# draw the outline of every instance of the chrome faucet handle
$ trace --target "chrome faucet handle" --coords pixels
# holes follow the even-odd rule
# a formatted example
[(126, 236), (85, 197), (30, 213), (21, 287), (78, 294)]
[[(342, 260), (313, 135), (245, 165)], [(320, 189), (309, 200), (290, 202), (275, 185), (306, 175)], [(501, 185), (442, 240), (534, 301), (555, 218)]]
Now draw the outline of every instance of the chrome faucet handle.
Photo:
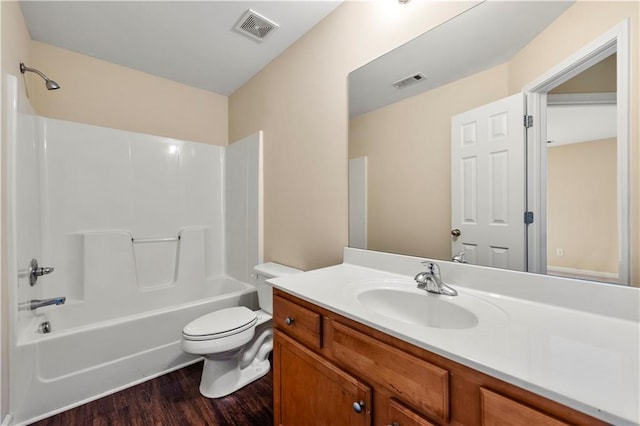
[(416, 286), (420, 289), (423, 289), (432, 292), (436, 292), (437, 288), (441, 283), (440, 276), (440, 272), (437, 264), (428, 261), (424, 261), (420, 263), (427, 267), (427, 271), (419, 272), (414, 278), (418, 285)]
[(440, 270), (438, 265), (434, 263), (429, 263), (428, 267), (431, 274), (438, 279), (440, 278)]
[(38, 277), (52, 273), (55, 269), (52, 267), (39, 267), (38, 262), (35, 258), (30, 261), (29, 276), (30, 285), (33, 286), (36, 284)]
[(427, 272), (424, 273), (428, 275), (433, 279), (435, 279), (438, 284), (441, 282), (439, 266), (436, 263), (428, 261), (423, 261), (422, 264), (423, 265), (427, 267)]
[(423, 261), (422, 264), (427, 267), (428, 270), (417, 274), (414, 279), (418, 284), (417, 288), (425, 290), (431, 293), (447, 295), (448, 296), (457, 296), (457, 291), (444, 283), (441, 278), (439, 265), (433, 262)]

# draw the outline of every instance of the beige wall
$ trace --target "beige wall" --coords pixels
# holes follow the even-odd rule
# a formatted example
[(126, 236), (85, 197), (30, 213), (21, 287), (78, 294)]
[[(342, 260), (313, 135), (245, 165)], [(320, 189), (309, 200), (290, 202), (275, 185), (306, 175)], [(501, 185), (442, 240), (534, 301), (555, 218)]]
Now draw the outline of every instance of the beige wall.
[[(610, 273), (618, 273), (618, 260), (616, 182), (617, 174), (616, 169), (617, 140), (613, 138), (603, 140), (549, 147), (548, 152), (547, 233), (548, 265), (574, 269)], [(564, 255), (557, 255), (557, 249), (563, 249)]]
[(616, 82), (617, 65), (616, 67), (617, 55), (613, 54), (606, 58), (562, 84), (551, 90), (549, 93), (556, 94), (594, 93), (599, 93), (608, 92), (612, 93), (617, 91)]
[(228, 101), (227, 97), (135, 70), (39, 42), (33, 41), (31, 46), (32, 56), (29, 66), (39, 69), (63, 87), (57, 91), (47, 91), (41, 79), (33, 74), (27, 76), (27, 86), (31, 101), (39, 115), (66, 120), (186, 140), (219, 145), (228, 145)]
[(343, 247), (348, 244), (347, 216), (347, 154), (348, 120), (347, 74), (356, 68), (470, 7), (473, 2), (411, 2), (404, 6), (392, 1), (379, 2), (345, 2), (230, 97), (230, 139), (234, 140), (261, 129), (265, 130), (265, 260), (277, 261), (304, 269), (311, 269), (341, 262)]
[[(9, 317), (8, 304), (7, 256), (6, 225), (7, 210), (6, 199), (6, 171), (5, 167), (7, 155), (7, 113), (8, 109), (5, 83), (8, 75), (19, 75), (19, 62), (30, 60), (30, 37), (23, 18), (18, 2), (1, 1), (0, 6), (0, 36), (1, 50), (0, 112), (1, 122), (0, 127), (1, 147), (0, 151), (1, 193), (1, 200), (0, 215), (1, 219), (0, 234), (0, 279), (0, 418), (1, 422), (8, 411), (8, 405), (9, 385), (8, 381), (9, 335), (8, 322)], [(20, 103), (22, 112), (30, 112), (26, 103)], [(18, 96), (23, 99), (25, 95), (24, 88), (20, 87)]]
[(640, 98), (640, 80), (639, 55), (640, 49), (640, 2), (635, 1), (625, 2), (606, 1), (602, 2), (578, 1), (510, 61), (510, 80), (509, 87), (511, 94), (520, 91), (526, 84), (545, 72), (579, 49), (586, 45), (624, 20), (628, 18), (630, 22), (630, 62), (631, 66), (630, 105), (631, 177), (630, 181), (631, 199), (631, 237), (632, 241), (631, 262), (633, 266), (632, 277), (632, 284), (640, 287), (640, 110), (639, 106)]
[(368, 156), (368, 242), (369, 249), (449, 260), (451, 256), (451, 195), (450, 140), (451, 116), (507, 96), (508, 67), (504, 64), (352, 119), (349, 126), (349, 158)]

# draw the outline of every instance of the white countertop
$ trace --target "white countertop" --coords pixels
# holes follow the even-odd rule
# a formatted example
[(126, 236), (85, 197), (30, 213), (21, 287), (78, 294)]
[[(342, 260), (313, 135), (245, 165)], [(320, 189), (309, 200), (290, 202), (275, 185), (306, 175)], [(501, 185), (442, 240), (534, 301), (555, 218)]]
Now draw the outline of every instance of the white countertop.
[[(353, 283), (387, 279), (406, 282), (412, 287), (413, 275), (400, 274), (349, 263), (269, 280), (274, 287), (327, 309), (462, 364), (616, 425), (640, 424), (640, 369), (639, 365), (640, 327), (637, 319), (605, 315), (585, 309), (563, 306), (562, 300), (552, 304), (513, 296), (495, 292), (495, 286), (483, 291), (477, 283), (467, 286), (463, 282), (453, 285), (465, 299), (483, 299), (477, 304), (485, 306), (484, 300), (495, 306), (500, 314), (489, 317), (479, 314), (479, 323), (475, 327), (460, 329), (442, 329), (415, 325), (378, 314), (356, 301), (352, 294)], [(508, 271), (501, 271), (506, 279), (527, 279)], [(575, 285), (575, 280), (561, 280), (553, 285)], [(448, 283), (446, 272), (455, 275), (453, 265), (443, 272), (443, 280)], [(537, 288), (538, 292), (549, 293), (546, 279), (545, 285)], [(484, 268), (474, 267), (481, 282)], [(637, 293), (622, 289), (626, 298)], [(636, 303), (635, 299), (626, 309), (634, 310)], [(444, 266), (447, 262), (436, 262)], [(532, 289), (525, 288), (524, 294)]]

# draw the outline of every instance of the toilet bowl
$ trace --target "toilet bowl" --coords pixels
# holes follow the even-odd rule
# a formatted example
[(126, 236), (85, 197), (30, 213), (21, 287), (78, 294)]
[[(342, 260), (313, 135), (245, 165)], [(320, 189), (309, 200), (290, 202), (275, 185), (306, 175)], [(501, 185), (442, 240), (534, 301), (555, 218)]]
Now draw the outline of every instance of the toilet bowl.
[(218, 310), (195, 319), (183, 328), (181, 345), (184, 352), (203, 356), (204, 360), (203, 372), (199, 389), (202, 395), (211, 398), (219, 398), (230, 394), (268, 373), (270, 369), (269, 354), (273, 348), (272, 313), (272, 288), (265, 283), (267, 279), (303, 271), (271, 262), (258, 265), (254, 268), (260, 310), (253, 311), (246, 307), (240, 306)]

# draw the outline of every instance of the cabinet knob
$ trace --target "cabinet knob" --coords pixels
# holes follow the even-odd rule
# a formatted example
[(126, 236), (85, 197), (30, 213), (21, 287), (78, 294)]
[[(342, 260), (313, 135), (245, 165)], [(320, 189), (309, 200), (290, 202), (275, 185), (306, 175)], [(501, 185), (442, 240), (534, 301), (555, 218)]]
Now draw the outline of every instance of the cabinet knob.
[(285, 324), (288, 326), (292, 325), (294, 322), (294, 318), (292, 317), (286, 317), (285, 320)]
[(399, 423), (394, 421), (395, 422), (393, 422), (390, 424), (386, 426), (400, 426), (400, 424)]
[(360, 401), (358, 402), (353, 402), (353, 408), (356, 413), (361, 413), (365, 405), (364, 401)]

